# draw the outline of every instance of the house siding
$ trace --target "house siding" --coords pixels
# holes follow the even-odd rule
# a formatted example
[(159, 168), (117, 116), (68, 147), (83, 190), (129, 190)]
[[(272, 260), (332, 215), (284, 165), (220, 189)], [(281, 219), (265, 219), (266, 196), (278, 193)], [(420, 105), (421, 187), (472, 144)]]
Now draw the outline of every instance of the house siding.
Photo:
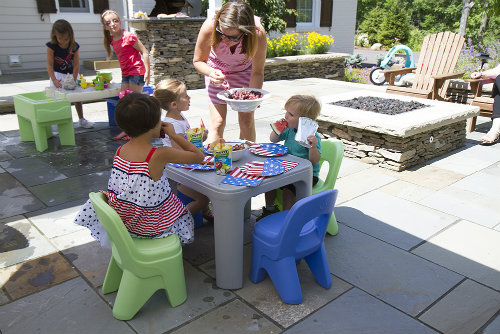
[[(42, 71), (46, 70), (46, 48), (45, 43), (49, 41), (52, 24), (49, 13), (41, 17), (37, 10), (36, 1), (30, 0), (1, 0), (0, 5), (0, 68), (3, 73), (16, 73)], [(72, 25), (75, 35), (75, 39), (80, 45), (80, 61), (82, 66), (84, 59), (105, 59), (106, 53), (102, 44), (103, 38), (101, 23), (96, 23), (99, 19), (99, 15), (90, 13), (94, 23), (74, 23), (68, 20)], [(21, 55), (21, 66), (9, 66), (9, 55)], [(111, 8), (120, 9), (122, 5), (122, 0), (110, 0), (109, 4)]]
[[(355, 27), (356, 20), (357, 0), (333, 0), (332, 19), (332, 27), (319, 27), (319, 20), (318, 23), (318, 27), (308, 30), (301, 29), (299, 30), (295, 27), (286, 29), (287, 34), (295, 32), (304, 33), (312, 31), (318, 32), (320, 34), (333, 36), (334, 40), (334, 46), (328, 51), (339, 53), (347, 53), (352, 54), (354, 49)], [(274, 38), (279, 37), (281, 34), (277, 32), (270, 32), (269, 37)]]

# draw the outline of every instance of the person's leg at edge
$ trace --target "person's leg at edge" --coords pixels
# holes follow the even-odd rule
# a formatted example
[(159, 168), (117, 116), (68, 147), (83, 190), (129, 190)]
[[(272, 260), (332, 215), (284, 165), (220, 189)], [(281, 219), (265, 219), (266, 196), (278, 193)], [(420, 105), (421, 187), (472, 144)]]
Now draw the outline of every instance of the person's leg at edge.
[(79, 119), (78, 123), (80, 127), (81, 127), (89, 129), (94, 127), (94, 124), (85, 119), (83, 115), (83, 109), (82, 102), (75, 102), (74, 105)]
[(219, 140), (219, 139), (223, 138), (224, 131), (226, 123), (227, 109), (227, 104), (209, 104), (210, 115), (209, 134), (208, 132), (207, 142), (212, 143)]
[(499, 140), (500, 136), (500, 75), (495, 78), (493, 90), (493, 97), (494, 99), (492, 117), (492, 125), (490, 129), (487, 134), (480, 139), (482, 143), (487, 144), (492, 144)]
[(243, 139), (255, 142), (256, 138), (255, 122), (254, 117), (254, 111), (250, 112), (238, 112), (238, 118), (240, 129), (240, 139)]
[(177, 187), (178, 191), (182, 192), (185, 195), (193, 199), (193, 201), (191, 202), (186, 206), (193, 216), (195, 214), (201, 210), (206, 210), (209, 202), (209, 199), (204, 195), (192, 189), (181, 184), (180, 183)]
[(283, 210), (290, 210), (293, 205), (295, 202), (295, 194), (289, 189), (284, 187), (282, 195), (283, 206)]

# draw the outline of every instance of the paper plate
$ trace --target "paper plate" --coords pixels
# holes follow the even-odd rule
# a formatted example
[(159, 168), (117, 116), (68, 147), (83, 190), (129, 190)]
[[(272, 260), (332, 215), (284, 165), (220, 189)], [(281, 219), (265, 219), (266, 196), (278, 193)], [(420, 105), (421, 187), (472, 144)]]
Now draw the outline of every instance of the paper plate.
[(261, 176), (272, 176), (281, 174), (285, 171), (285, 167), (280, 159), (270, 158), (264, 161), (255, 161), (249, 162), (240, 167), (241, 171), (246, 174), (250, 175)]
[(271, 157), (280, 156), (284, 155), (288, 153), (288, 149), (286, 146), (278, 144), (272, 143), (261, 143), (259, 144), (254, 144), (249, 147), (250, 152), (257, 155), (262, 156), (267, 156)]

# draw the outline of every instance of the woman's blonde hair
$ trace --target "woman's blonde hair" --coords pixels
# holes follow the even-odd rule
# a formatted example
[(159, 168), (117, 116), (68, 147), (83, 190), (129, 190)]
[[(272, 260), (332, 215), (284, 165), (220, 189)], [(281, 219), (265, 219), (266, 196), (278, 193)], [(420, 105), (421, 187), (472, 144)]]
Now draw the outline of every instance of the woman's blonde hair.
[(58, 19), (60, 20), (55, 21), (52, 27), (52, 29), (50, 35), (51, 43), (55, 45), (59, 45), (58, 44), (56, 33), (63, 34), (68, 34), (69, 38), (70, 39), (68, 48), (71, 52), (75, 52), (76, 50), (76, 44), (74, 36), (74, 33), (71, 24), (67, 21), (63, 19)]
[(120, 17), (117, 12), (113, 10), (107, 9), (101, 14), (101, 22), (103, 26), (104, 40), (104, 46), (107, 53), (107, 59), (110, 59), (112, 54), (111, 47), (111, 36), (110, 32), (106, 29), (106, 23), (104, 19), (104, 17), (110, 14), (115, 15), (118, 20), (120, 20)]
[(153, 95), (160, 103), (161, 107), (168, 111), (169, 103), (174, 102), (178, 100), (182, 91), (187, 86), (183, 82), (177, 79), (169, 78), (160, 81), (155, 87)]
[(300, 114), (301, 117), (306, 117), (315, 120), (320, 114), (321, 109), (321, 105), (319, 101), (314, 96), (310, 95), (294, 95), (289, 98), (285, 104), (285, 110), (289, 106), (293, 105)]
[(214, 20), (214, 27), (212, 33), (212, 37), (211, 46), (215, 49), (221, 41), (222, 37), (216, 30), (217, 27), (228, 29), (237, 29), (243, 33), (242, 42), (242, 52), (240, 53), (246, 54), (246, 61), (247, 61), (254, 57), (257, 51), (258, 46), (257, 41), (257, 33), (253, 10), (248, 3), (240, 0), (234, 0), (226, 3), (217, 13)]

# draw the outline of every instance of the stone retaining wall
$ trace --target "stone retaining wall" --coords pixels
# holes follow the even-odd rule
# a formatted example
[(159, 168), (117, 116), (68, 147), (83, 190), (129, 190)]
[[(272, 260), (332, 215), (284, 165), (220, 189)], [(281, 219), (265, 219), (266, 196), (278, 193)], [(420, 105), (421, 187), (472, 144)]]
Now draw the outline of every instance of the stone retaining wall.
[(466, 119), (431, 130), (419, 133), (415, 135), (407, 137), (401, 137), (365, 130), (343, 125), (331, 124), (333, 123), (318, 120), (319, 127), (318, 131), (325, 137), (336, 137), (343, 141), (344, 147), (344, 155), (348, 157), (360, 160), (365, 163), (371, 164), (397, 171), (401, 171), (410, 167), (424, 163), (429, 160), (459, 148), (465, 146), (466, 124)]
[[(128, 20), (132, 31), (136, 33), (141, 41), (150, 52), (151, 58), (151, 84), (155, 84), (165, 77), (173, 77), (181, 79), (186, 83), (189, 89), (195, 89), (204, 88), (204, 77), (197, 72), (192, 63), (195, 46), (199, 30), (205, 18), (192, 18), (178, 18), (139, 20)], [(340, 80), (344, 80), (344, 59), (350, 55), (341, 53), (330, 53), (326, 54), (280, 57), (266, 59), (265, 68), (265, 81), (295, 79), (313, 77)]]

